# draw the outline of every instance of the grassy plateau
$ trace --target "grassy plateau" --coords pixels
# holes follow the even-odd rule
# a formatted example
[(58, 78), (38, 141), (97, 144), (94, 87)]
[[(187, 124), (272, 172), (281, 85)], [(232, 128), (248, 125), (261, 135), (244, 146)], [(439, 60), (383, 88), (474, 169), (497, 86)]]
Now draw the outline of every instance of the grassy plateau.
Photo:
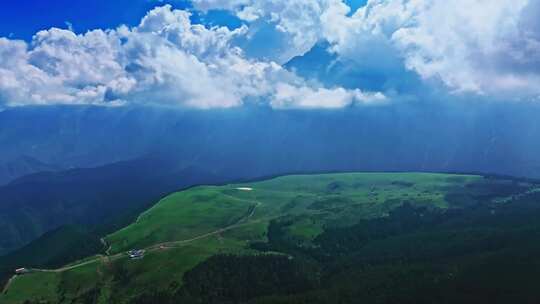
[[(284, 176), (263, 181), (219, 186), (199, 186), (167, 196), (139, 216), (135, 222), (103, 238), (108, 247), (106, 253), (90, 257), (56, 269), (34, 269), (31, 273), (14, 277), (7, 284), (0, 298), (1, 304), (36, 303), (167, 303), (165, 299), (176, 299), (177, 303), (319, 303), (326, 303), (325, 299), (340, 299), (341, 303), (354, 303), (358, 293), (366, 293), (366, 303), (392, 303), (397, 297), (404, 303), (424, 303), (422, 298), (410, 298), (410, 294), (422, 293), (427, 297), (438, 290), (460, 290), (463, 276), (477, 268), (484, 270), (476, 261), (497, 261), (502, 253), (513, 256), (512, 248), (539, 235), (536, 225), (536, 199), (540, 186), (531, 181), (468, 175), (419, 173), (345, 173), (333, 174)], [(225, 284), (234, 284), (235, 270), (222, 281), (216, 281), (228, 268), (228, 263), (241, 263), (247, 270), (238, 265), (238, 276), (243, 282), (273, 280), (276, 291), (262, 286), (252, 286), (252, 293)], [(521, 204), (529, 208), (516, 227), (512, 205)], [(132, 249), (145, 249), (145, 258), (132, 260), (125, 253)], [(264, 268), (277, 264), (284, 275), (264, 276)], [(428, 292), (408, 281), (416, 279), (429, 280)], [(395, 290), (389, 277), (407, 281)], [(253, 278), (248, 265), (257, 265), (259, 277)], [(216, 294), (207, 292), (221, 289), (232, 291)], [(365, 284), (350, 286), (352, 278)], [(518, 230), (512, 235), (506, 225)], [(510, 286), (507, 292), (517, 292)], [(379, 295), (369, 295), (368, 289)]]

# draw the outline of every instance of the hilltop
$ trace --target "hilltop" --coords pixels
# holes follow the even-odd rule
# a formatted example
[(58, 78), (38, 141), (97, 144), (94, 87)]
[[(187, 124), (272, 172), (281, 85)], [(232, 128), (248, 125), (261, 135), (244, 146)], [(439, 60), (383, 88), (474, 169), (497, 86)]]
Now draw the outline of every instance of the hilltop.
[[(532, 283), (539, 269), (528, 265), (540, 265), (533, 252), (539, 252), (540, 225), (537, 220), (540, 215), (540, 185), (526, 180), (466, 175), (416, 173), (346, 173), (336, 174), (285, 176), (263, 181), (219, 186), (199, 186), (167, 196), (141, 215), (131, 224), (105, 237), (107, 252), (55, 269), (34, 269), (32, 273), (13, 278), (0, 298), (1, 303), (237, 303), (329, 303), (331, 299), (353, 304), (360, 297), (371, 303), (394, 303), (397, 298), (403, 303), (421, 303), (435, 299), (442, 303), (468, 302), (479, 298), (500, 301), (511, 295), (539, 299)], [(144, 258), (130, 259), (125, 252), (134, 249), (144, 249)], [(470, 282), (476, 282), (476, 289), (466, 292), (461, 289)], [(503, 296), (497, 292), (502, 286), (508, 291)], [(520, 278), (511, 277), (519, 272)]]

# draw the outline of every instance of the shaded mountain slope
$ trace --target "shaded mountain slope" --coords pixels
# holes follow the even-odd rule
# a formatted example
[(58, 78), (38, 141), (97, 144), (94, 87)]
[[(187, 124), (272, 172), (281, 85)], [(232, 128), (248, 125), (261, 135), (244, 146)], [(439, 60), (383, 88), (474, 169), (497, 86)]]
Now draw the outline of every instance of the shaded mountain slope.
[(51, 171), (57, 171), (61, 169), (61, 167), (47, 164), (40, 161), (34, 158), (26, 156), (19, 156), (12, 159), (4, 159), (4, 161), (0, 163), (0, 185), (3, 185), (19, 177), (31, 174), (36, 172)]
[[(0, 113), (0, 164), (23, 154), (59, 168), (84, 168), (137, 158), (147, 154), (168, 152), (184, 167), (192, 166), (216, 172), (248, 172), (252, 177), (291, 172), (391, 170), (480, 172), (536, 177), (540, 176), (540, 123), (537, 118), (540, 114), (540, 106), (536, 104), (514, 103), (489, 103), (472, 100), (468, 102), (441, 102), (428, 98), (424, 101), (397, 100), (386, 106), (356, 107), (331, 111), (273, 110), (260, 106), (205, 111), (151, 108), (130, 108), (112, 109), (89, 107), (62, 107), (11, 109)], [(28, 121), (37, 122), (29, 125)]]
[(40, 173), (18, 179), (7, 185), (0, 188), (0, 251), (4, 253), (17, 248), (31, 241), (46, 232), (67, 224), (76, 224), (92, 229), (99, 226), (102, 231), (110, 230), (128, 223), (140, 212), (157, 201), (165, 194), (192, 185), (205, 182), (221, 182), (220, 178), (196, 168), (182, 168), (160, 158), (149, 157), (130, 161), (126, 161), (90, 169), (77, 169), (52, 173)]
[(46, 233), (27, 245), (5, 256), (0, 257), (0, 269), (11, 272), (16, 268), (22, 267), (39, 268), (54, 268), (59, 267), (68, 263), (94, 254), (105, 250), (104, 245), (98, 236), (92, 233), (87, 232), (80, 227), (67, 225)]

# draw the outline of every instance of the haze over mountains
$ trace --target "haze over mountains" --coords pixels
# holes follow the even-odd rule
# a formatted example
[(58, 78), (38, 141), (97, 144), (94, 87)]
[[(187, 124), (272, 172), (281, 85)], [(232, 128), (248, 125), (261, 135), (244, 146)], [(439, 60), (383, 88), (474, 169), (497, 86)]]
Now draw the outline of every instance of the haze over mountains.
[[(410, 171), (479, 172), (528, 177), (540, 177), (540, 143), (535, 139), (540, 137), (540, 125), (534, 117), (540, 114), (540, 106), (525, 104), (506, 105), (478, 103), (447, 104), (427, 103), (405, 103), (388, 107), (367, 107), (328, 111), (274, 110), (262, 107), (223, 110), (190, 111), (153, 108), (129, 108), (119, 109), (88, 107), (67, 107), (10, 109), (0, 113), (2, 123), (9, 123), (10, 128), (0, 128), (3, 149), (1, 160), (18, 154), (41, 159), (18, 173), (51, 171), (16, 179), (0, 188), (0, 196), (6, 201), (1, 207), (3, 211), (2, 252), (8, 252), (61, 225), (77, 223), (92, 227), (135, 213), (156, 202), (161, 195), (195, 184), (249, 179), (294, 172), (349, 171)], [(5, 182), (13, 178), (13, 170), (1, 177)], [(28, 126), (27, 121), (39, 122)]]
[[(135, 108), (115, 109), (86, 107), (72, 108), (68, 107), (11, 109), (0, 113), (0, 123), (7, 127), (0, 128), (2, 168), (20, 164), (21, 170), (2, 170), (1, 180), (5, 182), (28, 173), (71, 168), (92, 167), (123, 160), (131, 160), (151, 154), (169, 154), (181, 167), (196, 166), (218, 173), (233, 167), (249, 176), (259, 176), (283, 172), (321, 170), (425, 170), (448, 171), (483, 171), (521, 176), (538, 177), (540, 173), (539, 143), (534, 139), (540, 135), (540, 125), (534, 117), (540, 113), (540, 106), (532, 104), (506, 104), (466, 103), (444, 104), (424, 102), (420, 103), (404, 103), (390, 107), (368, 107), (329, 111), (277, 111), (261, 107), (224, 110), (190, 111), (150, 108)], [(40, 122), (28, 125), (27, 121)]]

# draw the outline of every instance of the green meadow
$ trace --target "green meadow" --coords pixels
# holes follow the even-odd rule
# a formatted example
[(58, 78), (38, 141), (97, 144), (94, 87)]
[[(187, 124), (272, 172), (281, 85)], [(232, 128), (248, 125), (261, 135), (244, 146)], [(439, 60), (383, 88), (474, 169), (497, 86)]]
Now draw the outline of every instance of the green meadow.
[[(523, 182), (491, 180), (481, 176), (420, 173), (346, 173), (342, 174), (304, 175), (285, 176), (263, 181), (221, 186), (199, 186), (167, 196), (141, 215), (133, 224), (104, 237), (110, 248), (107, 256), (88, 257), (85, 264), (71, 263), (72, 268), (55, 272), (37, 271), (14, 279), (5, 294), (0, 295), (0, 303), (15, 304), (28, 300), (40, 303), (130, 303), (131, 299), (150, 292), (174, 293), (182, 287), (186, 273), (209, 258), (219, 254), (250, 255), (256, 254), (257, 250), (253, 244), (269, 242), (269, 227), (279, 221), (288, 221), (282, 232), (289, 242), (308, 248), (327, 230), (346, 228), (363, 221), (388, 217), (396, 209), (406, 204), (414, 207), (440, 211), (463, 208), (463, 204), (483, 200), (490, 195), (490, 200), (501, 201), (511, 198), (514, 193), (500, 190), (509, 185), (529, 190), (537, 186)], [(132, 249), (146, 249), (144, 259), (132, 260), (124, 253)]]

